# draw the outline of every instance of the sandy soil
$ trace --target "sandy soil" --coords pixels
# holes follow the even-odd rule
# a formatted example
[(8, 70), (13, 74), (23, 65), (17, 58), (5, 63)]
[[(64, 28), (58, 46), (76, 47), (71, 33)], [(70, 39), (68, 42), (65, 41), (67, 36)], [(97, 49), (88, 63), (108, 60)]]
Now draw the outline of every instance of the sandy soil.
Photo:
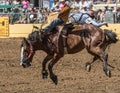
[(42, 51), (37, 51), (34, 57), (32, 64), (32, 66), (28, 68), (23, 68), (19, 65), (20, 61), (19, 62), (20, 56), (20, 49), (21, 39), (7, 39), (3, 38), (5, 39), (0, 39), (0, 93), (120, 93), (120, 42), (115, 43), (117, 44), (112, 44), (111, 47), (107, 51), (109, 55), (109, 60), (108, 58), (109, 64), (110, 64), (116, 68), (114, 68), (108, 67), (111, 71), (112, 75), (112, 77), (110, 78), (106, 76), (105, 75), (103, 71), (103, 63), (100, 61), (96, 61), (92, 66), (91, 72), (87, 72), (85, 69), (85, 63), (89, 61), (90, 57), (90, 55), (84, 50), (76, 54), (70, 55), (66, 55), (55, 65), (53, 70), (58, 77), (58, 85), (54, 85), (52, 81), (49, 78), (45, 80), (42, 79), (41, 70), (41, 62), (44, 58), (47, 55)]

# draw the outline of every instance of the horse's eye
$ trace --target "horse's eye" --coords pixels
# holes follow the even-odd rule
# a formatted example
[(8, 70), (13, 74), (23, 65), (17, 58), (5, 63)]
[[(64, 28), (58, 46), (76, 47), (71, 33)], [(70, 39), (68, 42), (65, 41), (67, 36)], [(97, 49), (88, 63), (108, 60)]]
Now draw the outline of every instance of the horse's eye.
[(24, 50), (24, 52), (29, 52), (26, 50)]
[(28, 50), (24, 50), (24, 53), (29, 54), (29, 51)]

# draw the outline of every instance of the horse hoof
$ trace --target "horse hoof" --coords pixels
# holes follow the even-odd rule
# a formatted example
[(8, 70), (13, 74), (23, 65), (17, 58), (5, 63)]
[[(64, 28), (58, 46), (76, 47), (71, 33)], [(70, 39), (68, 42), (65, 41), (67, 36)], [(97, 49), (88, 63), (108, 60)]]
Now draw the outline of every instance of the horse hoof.
[(103, 68), (105, 69), (103, 69), (106, 75), (106, 76), (111, 77), (111, 71), (107, 69)]
[(111, 71), (109, 70), (107, 70), (106, 75), (109, 77), (111, 77)]
[(46, 71), (42, 71), (42, 75), (43, 79), (47, 79), (48, 76), (48, 72)]
[(85, 64), (87, 65), (85, 66), (87, 71), (90, 72), (91, 68), (91, 64), (89, 62)]
[(58, 83), (58, 79), (56, 75), (50, 77), (54, 84), (57, 85)]

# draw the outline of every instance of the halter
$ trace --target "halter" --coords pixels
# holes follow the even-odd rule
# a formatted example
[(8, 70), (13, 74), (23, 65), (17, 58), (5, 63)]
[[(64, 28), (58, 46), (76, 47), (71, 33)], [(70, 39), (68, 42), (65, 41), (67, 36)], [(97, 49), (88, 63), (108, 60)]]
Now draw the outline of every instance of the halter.
[[(33, 49), (32, 43), (28, 40), (27, 40), (30, 46), (30, 52), (28, 57), (26, 58), (24, 58), (22, 54), (20, 55), (22, 55), (21, 60), (22, 63), (29, 59), (35, 52)], [(23, 50), (22, 49), (22, 51), (23, 51)]]

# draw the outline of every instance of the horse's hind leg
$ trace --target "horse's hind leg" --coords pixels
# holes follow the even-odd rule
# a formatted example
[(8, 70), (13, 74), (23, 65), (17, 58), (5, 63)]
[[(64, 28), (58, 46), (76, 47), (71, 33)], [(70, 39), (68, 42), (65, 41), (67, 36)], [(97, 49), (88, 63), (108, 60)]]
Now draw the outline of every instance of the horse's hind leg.
[(108, 68), (108, 62), (107, 64), (108, 54), (104, 52), (106, 51), (104, 51), (99, 47), (93, 47), (95, 48), (91, 48), (90, 50), (92, 53), (93, 54), (98, 56), (101, 61), (103, 61), (104, 65), (103, 63), (103, 71), (104, 71), (106, 75), (110, 77), (111, 75), (111, 74)]
[(51, 55), (47, 55), (43, 61), (42, 64), (42, 77), (43, 79), (47, 78), (48, 74), (47, 70), (46, 69), (46, 64), (51, 58), (52, 60), (52, 56)]
[(108, 54), (104, 52), (102, 58), (102, 59), (104, 63), (103, 68), (103, 70), (107, 76), (111, 77), (111, 73), (109, 69), (107, 68), (108, 66), (107, 59), (108, 61)]

